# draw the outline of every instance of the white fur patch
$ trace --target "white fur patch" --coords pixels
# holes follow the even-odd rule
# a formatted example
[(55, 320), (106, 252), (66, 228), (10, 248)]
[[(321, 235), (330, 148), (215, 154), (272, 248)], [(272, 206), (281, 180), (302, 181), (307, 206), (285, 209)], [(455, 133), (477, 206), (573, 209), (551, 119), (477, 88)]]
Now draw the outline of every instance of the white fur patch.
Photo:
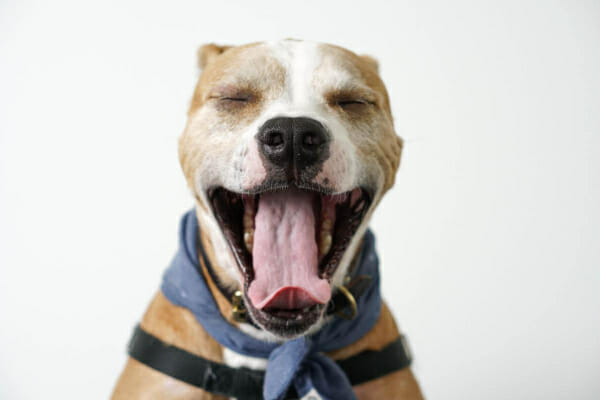
[(224, 360), (225, 364), (231, 367), (236, 368), (244, 367), (249, 368), (255, 370), (265, 370), (267, 366), (267, 360), (262, 358), (252, 357), (243, 355), (235, 352), (227, 348), (224, 348), (223, 355)]

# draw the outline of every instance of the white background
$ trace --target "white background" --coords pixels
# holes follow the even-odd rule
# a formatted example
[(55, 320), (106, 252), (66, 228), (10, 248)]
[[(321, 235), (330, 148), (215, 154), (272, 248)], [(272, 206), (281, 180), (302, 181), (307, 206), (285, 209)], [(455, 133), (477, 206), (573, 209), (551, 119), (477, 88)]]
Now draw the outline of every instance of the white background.
[(600, 391), (600, 3), (590, 1), (488, 2), (274, 1), (149, 2), (145, 1), (0, 1), (0, 399), (106, 399), (125, 361), (125, 347), (132, 329), (159, 284), (161, 273), (175, 251), (178, 219), (192, 204), (176, 157), (176, 145), (196, 78), (195, 49), (205, 42), (232, 44), (291, 37), (335, 43), (377, 57), (391, 96), (397, 132), (407, 140), (396, 188), (385, 198), (373, 221), (382, 260), (385, 294), (416, 355), (414, 369), (429, 399), (599, 399)]

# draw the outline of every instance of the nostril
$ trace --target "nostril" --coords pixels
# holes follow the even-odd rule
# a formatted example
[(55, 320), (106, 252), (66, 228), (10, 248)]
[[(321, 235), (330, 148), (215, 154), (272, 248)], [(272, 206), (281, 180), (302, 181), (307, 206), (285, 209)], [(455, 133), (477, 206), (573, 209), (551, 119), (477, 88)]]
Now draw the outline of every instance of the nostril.
[(283, 133), (282, 133), (278, 131), (272, 131), (267, 134), (264, 141), (264, 144), (271, 147), (277, 147), (282, 145), (284, 141), (283, 138)]
[(324, 143), (325, 139), (323, 135), (315, 132), (310, 132), (310, 131), (303, 134), (301, 142), (303, 147), (311, 149), (314, 149), (320, 146)]
[(303, 145), (310, 146), (316, 145), (319, 144), (317, 139), (313, 133), (306, 133), (303, 139)]

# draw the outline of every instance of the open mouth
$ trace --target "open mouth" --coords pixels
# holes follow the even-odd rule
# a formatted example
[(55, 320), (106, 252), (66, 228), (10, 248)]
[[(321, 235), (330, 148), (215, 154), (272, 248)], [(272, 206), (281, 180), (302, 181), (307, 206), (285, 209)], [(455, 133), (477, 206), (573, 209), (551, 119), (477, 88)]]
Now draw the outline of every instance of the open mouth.
[(370, 197), (365, 189), (359, 188), (340, 194), (325, 194), (321, 191), (292, 188), (248, 194), (236, 193), (220, 187), (209, 190), (208, 194), (214, 213), (233, 252), (244, 278), (244, 293), (248, 310), (258, 324), (283, 336), (292, 336), (303, 332), (319, 320), (331, 297), (331, 279), (363, 218), (370, 204)]

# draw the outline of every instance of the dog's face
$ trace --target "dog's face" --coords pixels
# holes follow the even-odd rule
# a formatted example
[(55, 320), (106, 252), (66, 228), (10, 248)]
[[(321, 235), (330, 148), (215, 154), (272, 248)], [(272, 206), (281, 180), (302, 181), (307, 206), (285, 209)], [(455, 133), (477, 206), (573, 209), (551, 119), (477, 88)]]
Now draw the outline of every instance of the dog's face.
[(394, 131), (387, 92), (378, 74), (376, 61), (332, 45), (286, 40), (238, 47), (203, 46), (198, 54), (202, 70), (193, 98), (187, 125), (180, 141), (180, 160), (189, 185), (198, 201), (197, 212), (203, 235), (208, 235), (223, 284), (241, 288), (250, 315), (257, 325), (278, 337), (288, 338), (307, 333), (319, 328), (332, 293), (342, 283), (374, 209), (385, 192), (393, 183), (403, 144)]

